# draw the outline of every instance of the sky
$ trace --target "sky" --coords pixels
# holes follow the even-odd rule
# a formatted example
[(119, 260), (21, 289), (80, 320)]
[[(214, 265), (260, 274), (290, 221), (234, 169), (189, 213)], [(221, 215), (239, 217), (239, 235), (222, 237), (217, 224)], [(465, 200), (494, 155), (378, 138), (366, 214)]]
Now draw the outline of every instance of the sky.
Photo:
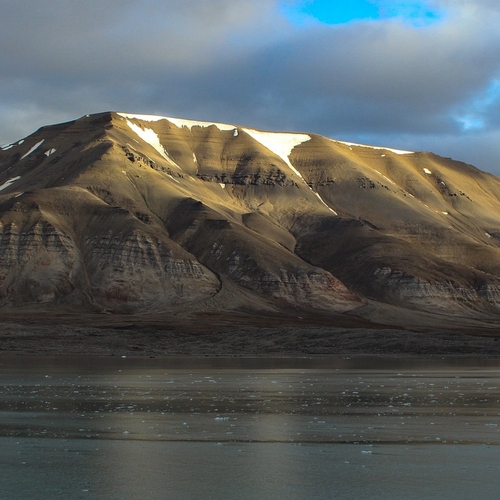
[(500, 176), (500, 1), (494, 0), (111, 0), (0, 0), (0, 146), (22, 138), (44, 125), (66, 121), (88, 114), (109, 110), (229, 123), (267, 130), (318, 133), (334, 139), (416, 151), (428, 151), (461, 160)]

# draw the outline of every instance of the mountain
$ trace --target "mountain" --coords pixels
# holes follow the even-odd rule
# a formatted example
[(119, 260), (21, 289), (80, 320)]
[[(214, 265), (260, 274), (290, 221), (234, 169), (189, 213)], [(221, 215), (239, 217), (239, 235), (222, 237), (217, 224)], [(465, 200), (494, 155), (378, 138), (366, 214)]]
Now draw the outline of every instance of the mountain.
[(431, 317), (497, 322), (500, 312), (500, 179), (466, 164), (425, 152), (413, 152), (341, 142), (313, 134), (263, 132), (239, 126), (124, 113), (106, 112), (43, 128), (0, 151), (0, 311), (72, 311), (78, 313), (150, 314), (168, 316), (198, 313), (234, 314), (329, 318), (356, 317), (388, 324), (402, 322), (396, 318)]

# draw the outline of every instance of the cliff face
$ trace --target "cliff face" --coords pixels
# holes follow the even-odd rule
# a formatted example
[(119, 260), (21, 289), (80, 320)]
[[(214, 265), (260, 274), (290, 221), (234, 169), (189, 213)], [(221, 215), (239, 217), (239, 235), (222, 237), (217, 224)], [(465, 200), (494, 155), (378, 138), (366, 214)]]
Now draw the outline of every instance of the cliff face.
[(348, 144), (309, 134), (267, 133), (230, 125), (190, 122), (177, 119), (103, 112), (63, 124), (45, 127), (23, 140), (0, 150), (0, 307), (17, 309), (29, 305), (85, 311), (178, 313), (187, 310), (317, 310), (324, 314), (356, 310), (368, 299), (406, 308), (465, 316), (478, 313), (496, 315), (500, 313), (500, 180), (473, 167), (428, 153), (416, 153)]

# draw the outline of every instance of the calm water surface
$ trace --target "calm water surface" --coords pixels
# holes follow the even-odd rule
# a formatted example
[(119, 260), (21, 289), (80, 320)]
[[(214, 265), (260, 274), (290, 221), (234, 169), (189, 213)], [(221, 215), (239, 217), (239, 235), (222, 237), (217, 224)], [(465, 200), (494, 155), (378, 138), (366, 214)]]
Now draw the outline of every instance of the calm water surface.
[(135, 358), (15, 358), (0, 358), (0, 498), (5, 499), (295, 499), (347, 499), (498, 498), (500, 489), (500, 360), (477, 359), (317, 358), (313, 359)]

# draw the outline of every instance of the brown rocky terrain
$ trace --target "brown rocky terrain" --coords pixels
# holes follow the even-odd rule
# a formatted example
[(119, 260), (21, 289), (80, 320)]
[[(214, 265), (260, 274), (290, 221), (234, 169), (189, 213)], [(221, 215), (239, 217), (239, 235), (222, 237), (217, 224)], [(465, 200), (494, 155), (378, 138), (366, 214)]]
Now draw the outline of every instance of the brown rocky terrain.
[(91, 326), (127, 321), (134, 325), (165, 324), (172, 320), (179, 328), (209, 329), (208, 320), (224, 329), (238, 316), (235, 326), (295, 322), (336, 326), (346, 321), (353, 326), (464, 329), (495, 335), (500, 316), (500, 179), (463, 163), (424, 152), (408, 152), (339, 142), (312, 134), (268, 133), (237, 126), (111, 112), (83, 117), (68, 123), (44, 127), (23, 140), (0, 150), (0, 317), (13, 321), (52, 321), (56, 318), (92, 317)]

